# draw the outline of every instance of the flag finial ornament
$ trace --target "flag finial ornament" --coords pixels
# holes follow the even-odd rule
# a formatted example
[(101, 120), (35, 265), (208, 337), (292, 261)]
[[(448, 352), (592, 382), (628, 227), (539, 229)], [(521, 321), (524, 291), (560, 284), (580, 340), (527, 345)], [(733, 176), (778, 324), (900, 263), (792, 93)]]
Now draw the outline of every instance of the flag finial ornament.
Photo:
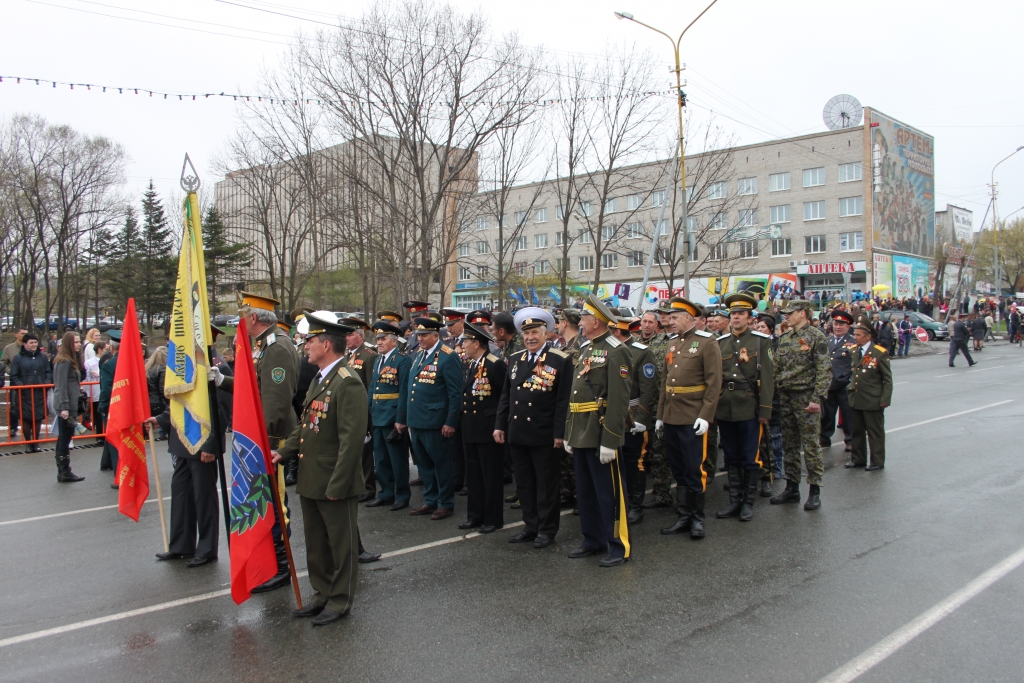
[(180, 182), (180, 186), (185, 192), (192, 193), (196, 192), (199, 188), (201, 184), (197, 173), (187, 153), (184, 159)]

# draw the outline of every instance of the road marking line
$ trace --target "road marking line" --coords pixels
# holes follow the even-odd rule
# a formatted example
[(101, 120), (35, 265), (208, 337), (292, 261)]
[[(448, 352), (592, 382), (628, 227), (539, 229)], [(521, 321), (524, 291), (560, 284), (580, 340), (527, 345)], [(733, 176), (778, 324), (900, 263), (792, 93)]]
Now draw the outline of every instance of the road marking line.
[(975, 579), (958, 591), (892, 633), (858, 656), (820, 680), (819, 683), (850, 683), (896, 652), (905, 645), (949, 615), (971, 599), (1024, 563), (1024, 547), (1017, 551)]
[(919, 422), (887, 430), (885, 433), (887, 434), (915, 427), (950, 418), (991, 408), (1013, 402), (1011, 399), (955, 413), (942, 416)]
[(894, 385), (894, 386), (898, 386), (900, 385), (910, 383), (907, 381), (903, 382), (899, 382)]
[(963, 376), (967, 374), (973, 374), (984, 371), (1004, 368), (1006, 366), (995, 366), (991, 367), (987, 367), (979, 370), (969, 370), (962, 373), (953, 373), (937, 376), (934, 378), (942, 378), (956, 376)]
[[(118, 504), (110, 505), (50, 514), (27, 518), (4, 521), (0, 522), (0, 526), (36, 521), (96, 511), (114, 509), (118, 508)], [(155, 499), (147, 499), (144, 503), (152, 503), (157, 501)], [(166, 496), (164, 500), (170, 500), (171, 496)]]

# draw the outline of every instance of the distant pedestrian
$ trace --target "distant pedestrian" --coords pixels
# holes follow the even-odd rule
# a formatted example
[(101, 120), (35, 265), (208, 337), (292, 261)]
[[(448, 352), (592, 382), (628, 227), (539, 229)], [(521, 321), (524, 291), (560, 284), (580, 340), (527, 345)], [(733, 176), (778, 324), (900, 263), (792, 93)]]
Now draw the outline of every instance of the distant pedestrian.
[(970, 367), (976, 363), (971, 356), (967, 347), (967, 342), (971, 335), (969, 328), (959, 316), (953, 315), (953, 327), (952, 338), (950, 343), (949, 360), (948, 367), (955, 367), (954, 362), (958, 353), (963, 353)]
[(991, 308), (985, 316), (984, 320), (986, 328), (986, 333), (983, 342), (988, 340), (995, 341), (994, 331), (995, 329), (995, 322), (991, 310)]
[[(107, 342), (98, 339), (93, 345), (93, 356), (84, 362), (85, 381), (94, 383), (85, 388), (89, 398), (89, 416), (91, 420), (94, 433), (99, 436), (103, 435), (105, 422), (102, 411), (99, 409), (100, 389), (99, 383), (100, 379), (100, 359), (106, 350)], [(96, 445), (104, 445), (101, 437)]]
[[(4, 366), (9, 377), (13, 370), (14, 358), (21, 352), (24, 336), (29, 333), (26, 327), (18, 327), (15, 334), (15, 341), (7, 345), (0, 356), (0, 361)], [(12, 440), (18, 431), (19, 425), (19, 391), (8, 391), (8, 400), (10, 407), (8, 430), (8, 439)], [(10, 381), (13, 386), (13, 376)]]
[(911, 344), (914, 326), (910, 319), (909, 314), (904, 314), (903, 318), (900, 322), (898, 328), (898, 338), (899, 342), (898, 357), (905, 357), (909, 355), (909, 348)]
[(56, 480), (60, 483), (68, 483), (81, 481), (85, 478), (76, 475), (71, 471), (69, 450), (78, 420), (79, 397), (81, 393), (79, 355), (83, 346), (79, 335), (69, 331), (64, 334), (58, 352), (55, 357), (53, 373), (54, 387), (54, 408), (58, 415), (58, 435), (55, 458), (58, 472)]
[(973, 341), (973, 346), (975, 351), (983, 351), (984, 338), (986, 330), (984, 318), (976, 314), (970, 314), (968, 317), (969, 323), (969, 327)]
[[(22, 338), (22, 346), (11, 365), (10, 380), (12, 387), (25, 387), (52, 384), (52, 372), (49, 360), (39, 348), (39, 340), (34, 334), (26, 333)], [(21, 421), (24, 441), (34, 441), (38, 438), (40, 426), (46, 418), (46, 388), (21, 389), (17, 391), (18, 396), (12, 410), (12, 422)], [(32, 442), (28, 447), (28, 452), (40, 452), (38, 444)]]
[(855, 323), (853, 334), (855, 346), (852, 356), (853, 375), (849, 389), (849, 393), (853, 416), (853, 439), (851, 459), (844, 467), (857, 468), (867, 466), (868, 447), (870, 442), (870, 465), (865, 468), (869, 471), (885, 469), (885, 453), (884, 409), (890, 405), (893, 387), (892, 376), (888, 354), (883, 347), (872, 343), (872, 328), (864, 318)]

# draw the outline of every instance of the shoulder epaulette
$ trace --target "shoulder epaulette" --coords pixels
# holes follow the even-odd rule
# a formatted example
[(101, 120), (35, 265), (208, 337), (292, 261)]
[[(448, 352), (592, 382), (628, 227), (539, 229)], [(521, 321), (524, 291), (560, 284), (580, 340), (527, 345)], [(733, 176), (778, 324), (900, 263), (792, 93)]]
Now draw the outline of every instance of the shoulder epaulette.
[(453, 353), (453, 349), (447, 345), (443, 344), (440, 348), (441, 352), (450, 354)]
[(882, 346), (876, 344), (875, 346), (874, 344), (874, 348), (880, 352), (889, 352), (887, 351), (889, 350)]
[(609, 335), (606, 339), (606, 341), (612, 348), (616, 348), (622, 344), (619, 340), (614, 337)]
[(268, 347), (276, 342), (276, 333), (271, 332), (264, 340), (266, 346)]
[(357, 377), (347, 366), (340, 366), (338, 369), (338, 375), (341, 375), (345, 377)]
[(667, 335), (666, 339), (668, 340), (672, 340), (676, 338), (677, 338), (678, 335), (674, 333), (673, 334)]
[(591, 343), (592, 342), (588, 339), (580, 344), (580, 347), (581, 349)]
[(529, 353), (528, 349), (523, 349), (523, 350), (514, 354), (514, 356), (518, 356), (517, 360), (525, 360), (527, 357)]
[(490, 353), (486, 354), (486, 359), (491, 362), (497, 362), (499, 359), (494, 355)]
[(364, 342), (364, 346), (368, 349), (374, 351), (376, 351), (376, 346), (366, 342)]
[(731, 336), (731, 333), (726, 333), (716, 338), (716, 341), (720, 341), (727, 338)]
[(713, 334), (706, 331), (700, 330), (695, 330), (695, 334), (704, 337), (709, 337), (707, 338), (713, 337)]
[(771, 339), (770, 335), (757, 331), (751, 330), (749, 331), (754, 335), (764, 338), (769, 339)]
[(631, 346), (633, 346), (640, 349), (647, 349), (648, 347), (649, 346), (638, 341), (634, 341)]
[(567, 358), (568, 354), (563, 351), (559, 349), (553, 348), (549, 348), (548, 351), (559, 357), (563, 358)]

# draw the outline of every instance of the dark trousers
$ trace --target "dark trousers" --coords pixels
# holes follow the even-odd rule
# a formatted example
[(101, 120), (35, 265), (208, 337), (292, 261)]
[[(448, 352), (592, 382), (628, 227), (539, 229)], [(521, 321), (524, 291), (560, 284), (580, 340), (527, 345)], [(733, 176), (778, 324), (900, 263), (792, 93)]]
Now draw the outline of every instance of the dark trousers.
[(462, 439), (462, 433), (460, 428), (456, 426), (456, 431), (450, 441), (451, 466), (453, 489), (456, 491), (462, 490), (466, 485), (466, 456)]
[(821, 443), (831, 445), (831, 439), (836, 430), (836, 415), (838, 410), (842, 418), (842, 428), (844, 435), (844, 442), (850, 445), (852, 437), (852, 414), (848, 396), (847, 385), (837, 389), (828, 391), (822, 410), (821, 419)]
[(646, 478), (644, 464), (647, 459), (647, 450), (649, 435), (648, 430), (637, 434), (626, 432), (624, 442), (620, 450), (622, 476), (628, 493), (627, 499), (633, 508), (639, 506), (643, 501)]
[(468, 489), (467, 510), (467, 520), (487, 526), (503, 527), (503, 497), (504, 493), (503, 472), (503, 446), (492, 441), (483, 443), (463, 443), (462, 447), (465, 458), (465, 478)]
[(171, 498), (170, 551), (200, 557), (216, 557), (218, 553), (219, 533), (218, 504), (216, 488), (217, 480), (217, 462), (204, 463), (197, 458), (175, 457), (171, 484)]
[(612, 557), (630, 557), (630, 542), (625, 507), (626, 492), (623, 487), (617, 459), (606, 465), (600, 464), (598, 448), (575, 448), (573, 453), (577, 488), (577, 501), (580, 512), (580, 526), (584, 538), (581, 547), (599, 552), (605, 551)]
[(406, 503), (410, 500), (411, 494), (409, 483), (409, 462), (408, 445), (404, 436), (396, 443), (387, 442), (386, 437), (392, 430), (394, 426), (373, 426), (374, 463), (380, 488), (377, 498), (381, 500)]
[[(714, 479), (714, 469), (709, 470), (707, 433), (697, 437), (693, 426), (688, 424), (678, 425), (664, 424), (664, 435), (666, 452), (677, 486), (696, 493), (706, 492), (708, 482)], [(715, 425), (710, 425), (709, 430), (715, 429)]]
[(953, 366), (958, 352), (962, 353), (970, 365), (975, 364), (969, 351), (965, 340), (955, 340), (950, 342), (949, 361), (949, 365)]
[(303, 522), (309, 580), (315, 592), (311, 602), (342, 614), (348, 613), (352, 606), (358, 575), (359, 535), (357, 525), (358, 498), (352, 497), (336, 500), (319, 500), (300, 496), (300, 503), (303, 514)]
[(868, 447), (870, 440), (870, 460), (872, 465), (885, 466), (885, 443), (884, 410), (863, 410), (853, 409), (853, 437), (851, 459), (856, 464), (863, 465), (867, 463)]
[(377, 479), (375, 473), (375, 457), (373, 439), (364, 443), (362, 457), (362, 466), (364, 478), (365, 491), (372, 495), (376, 495), (377, 491)]
[(759, 470), (763, 465), (760, 455), (760, 442), (762, 427), (757, 418), (749, 420), (741, 421), (717, 421), (719, 428), (720, 437), (724, 450), (724, 458), (726, 467)]
[(55, 451), (57, 456), (68, 455), (72, 438), (74, 434), (74, 426), (78, 422), (72, 419), (69, 414), (69, 418), (65, 419), (58, 416), (57, 420), (58, 426), (58, 434)]
[(14, 433), (18, 430), (20, 413), (20, 397), (21, 391), (10, 389), (7, 393), (9, 404), (9, 413), (8, 440), (12, 440)]
[(532, 446), (509, 444), (513, 464), (515, 481), (526, 532), (547, 535), (553, 539), (559, 528), (560, 516), (560, 462), (559, 455), (553, 445)]
[(430, 507), (442, 507), (454, 510), (454, 495), (450, 467), (451, 462), (450, 451), (450, 440), (443, 437), (440, 429), (429, 429), (409, 428), (411, 445), (416, 458), (419, 473), (424, 485), (424, 504)]

